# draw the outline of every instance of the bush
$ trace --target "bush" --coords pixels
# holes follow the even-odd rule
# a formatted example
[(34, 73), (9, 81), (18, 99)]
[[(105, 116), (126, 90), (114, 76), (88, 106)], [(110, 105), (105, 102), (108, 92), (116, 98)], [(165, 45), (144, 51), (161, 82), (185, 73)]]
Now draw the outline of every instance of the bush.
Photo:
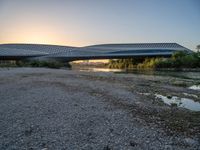
[(137, 67), (137, 68), (141, 68), (139, 69), (144, 68), (142, 69), (148, 68), (148, 69), (152, 68), (153, 69), (157, 67), (160, 61), (161, 63), (162, 59), (163, 58), (146, 58), (144, 61), (144, 62), (138, 64)]
[(118, 68), (116, 69), (132, 68), (144, 69), (146, 68), (150, 69), (167, 68), (178, 68), (176, 69), (183, 68), (200, 68), (200, 52), (193, 53), (189, 54), (185, 52), (177, 52), (173, 54), (171, 58), (166, 59), (162, 58), (155, 58), (137, 59), (127, 59), (111, 60), (108, 66), (110, 67), (108, 68)]
[(172, 55), (172, 59), (176, 60), (177, 59), (187, 56), (187, 53), (182, 51), (178, 52), (176, 52)]
[(70, 64), (66, 62), (66, 63), (55, 61), (32, 61), (28, 63), (30, 65), (28, 66), (35, 67), (43, 67), (54, 68), (58, 69), (62, 67), (66, 67), (70, 68), (72, 66)]
[(16, 63), (15, 64), (1, 65), (0, 66), (1, 67), (41, 67), (54, 68), (58, 69), (62, 67), (72, 68), (71, 67), (71, 65), (67, 62), (63, 63), (65, 62), (51, 61), (40, 61), (36, 60), (30, 61), (25, 60), (27, 61), (16, 61)]
[(137, 67), (135, 66), (139, 63), (144, 61), (143, 57), (142, 59), (140, 58), (135, 59), (129, 58), (131, 59), (124, 59), (110, 60), (108, 66), (109, 68), (122, 69), (126, 69), (130, 68), (128, 69), (135, 68)]

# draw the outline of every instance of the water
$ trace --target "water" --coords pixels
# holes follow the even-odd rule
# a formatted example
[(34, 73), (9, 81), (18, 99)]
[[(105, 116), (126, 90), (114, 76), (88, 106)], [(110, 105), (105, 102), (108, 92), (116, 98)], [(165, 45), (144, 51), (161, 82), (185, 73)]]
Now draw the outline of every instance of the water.
[(80, 71), (94, 72), (122, 72), (122, 70), (120, 69), (116, 69), (102, 68), (82, 68), (84, 69), (80, 69)]
[(111, 72), (115, 73), (130, 74), (140, 74), (149, 75), (164, 76), (175, 77), (185, 79), (192, 79), (200, 82), (200, 72), (194, 71), (163, 71), (147, 70), (143, 70), (127, 69), (129, 70), (123, 69), (116, 69), (102, 68), (87, 66), (83, 66), (85, 67), (77, 67), (72, 69), (77, 70), (91, 72)]
[(200, 91), (200, 85), (192, 85), (194, 86), (190, 86), (189, 89)]
[[(89, 67), (82, 67), (73, 69), (76, 70), (91, 72), (109, 72), (127, 74), (141, 74), (148, 75), (165, 76), (174, 77), (186, 79), (191, 79), (199, 82), (200, 84), (200, 72), (176, 71), (163, 71), (145, 70), (133, 70), (117, 69), (101, 68), (95, 67), (91, 67), (87, 66)], [(188, 98), (181, 98), (174, 96), (170, 98), (167, 97), (159, 94), (155, 94), (155, 97), (160, 99), (165, 103), (169, 105), (174, 104), (176, 104), (178, 108), (179, 107), (185, 108), (194, 111), (200, 111), (200, 103)], [(194, 85), (190, 87), (187, 88), (190, 89), (200, 91), (200, 85)], [(183, 95), (188, 96), (195, 98), (198, 98), (198, 96), (194, 94), (183, 93)], [(149, 93), (139, 93), (147, 96), (151, 94)]]
[(155, 94), (156, 98), (158, 98), (162, 100), (165, 104), (169, 105), (176, 104), (178, 108), (179, 107), (180, 107), (188, 109), (194, 111), (200, 111), (200, 103), (188, 98), (182, 98), (174, 96), (173, 96), (169, 98), (166, 96), (161, 95), (159, 94)]
[(151, 75), (166, 76), (172, 77), (176, 77), (184, 79), (192, 79), (199, 80), (200, 82), (200, 72), (194, 71), (163, 71), (147, 70), (127, 70), (123, 71), (123, 70), (119, 73), (127, 73), (138, 74)]
[(182, 93), (186, 96), (189, 96), (194, 98), (198, 98), (198, 96), (194, 94), (184, 93)]

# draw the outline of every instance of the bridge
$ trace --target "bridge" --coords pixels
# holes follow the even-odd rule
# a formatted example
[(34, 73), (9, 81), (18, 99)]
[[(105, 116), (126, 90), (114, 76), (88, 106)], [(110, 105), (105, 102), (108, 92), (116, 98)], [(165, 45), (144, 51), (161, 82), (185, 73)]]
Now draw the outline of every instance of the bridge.
[(0, 60), (21, 60), (26, 59), (47, 60), (70, 61), (78, 60), (97, 59), (113, 59), (124, 58), (147, 57), (169, 57), (175, 52), (179, 51), (183, 51), (188, 53), (192, 53), (192, 51), (176, 43), (137, 43), (135, 44), (107, 44), (95, 45), (83, 47), (77, 47), (63, 46), (53, 45), (31, 44), (0, 44)]

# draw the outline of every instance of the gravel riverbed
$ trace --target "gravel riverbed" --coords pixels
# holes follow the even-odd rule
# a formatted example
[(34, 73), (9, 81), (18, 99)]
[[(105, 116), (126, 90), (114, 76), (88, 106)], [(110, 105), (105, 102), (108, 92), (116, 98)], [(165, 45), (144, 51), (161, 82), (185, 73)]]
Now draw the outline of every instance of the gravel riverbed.
[[(179, 96), (183, 93), (196, 94), (198, 102), (200, 94), (194, 90), (189, 90), (185, 87), (175, 85), (172, 83), (183, 82), (181, 79), (167, 77), (126, 74), (119, 74), (98, 72), (94, 73), (60, 69), (30, 68), (4, 68), (0, 70), (0, 150), (18, 150), (29, 149), (36, 150), (40, 149), (47, 150), (77, 150), (104, 150), (153, 149), (151, 150), (164, 149), (169, 150), (200, 149), (199, 125), (199, 112), (195, 112), (181, 108), (172, 108), (162, 103), (152, 96), (156, 93), (165, 93)], [(191, 84), (195, 81), (188, 80), (184, 80), (185, 83)], [(198, 117), (193, 120), (186, 120), (194, 116)], [(178, 122), (174, 122), (178, 116)], [(180, 118), (186, 116), (188, 118)]]

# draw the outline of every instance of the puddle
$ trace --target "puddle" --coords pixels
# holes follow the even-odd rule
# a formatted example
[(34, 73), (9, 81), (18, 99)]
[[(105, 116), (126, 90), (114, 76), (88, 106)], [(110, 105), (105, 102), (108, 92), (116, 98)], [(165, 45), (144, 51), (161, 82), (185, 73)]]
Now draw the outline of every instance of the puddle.
[(192, 99), (186, 98), (181, 98), (174, 96), (173, 96), (170, 98), (169, 98), (166, 96), (161, 95), (159, 94), (155, 94), (156, 98), (157, 98), (161, 99), (164, 103), (169, 105), (173, 104), (177, 104), (177, 107), (180, 107), (188, 109), (194, 111), (200, 111), (200, 103), (198, 102), (193, 101)]
[(190, 87), (188, 88), (190, 89), (196, 90), (200, 91), (200, 85), (194, 85)]
[(80, 69), (80, 71), (94, 72), (120, 72), (123, 70), (119, 69), (115, 69), (103, 68), (88, 68), (86, 69)]
[(139, 94), (147, 96), (152, 95), (149, 93), (137, 93)]
[(92, 71), (97, 72), (120, 72), (122, 70), (120, 69), (116, 69), (102, 68), (93, 68)]
[(190, 96), (191, 97), (198, 98), (198, 96), (194, 94), (184, 93), (182, 93), (186, 96)]

